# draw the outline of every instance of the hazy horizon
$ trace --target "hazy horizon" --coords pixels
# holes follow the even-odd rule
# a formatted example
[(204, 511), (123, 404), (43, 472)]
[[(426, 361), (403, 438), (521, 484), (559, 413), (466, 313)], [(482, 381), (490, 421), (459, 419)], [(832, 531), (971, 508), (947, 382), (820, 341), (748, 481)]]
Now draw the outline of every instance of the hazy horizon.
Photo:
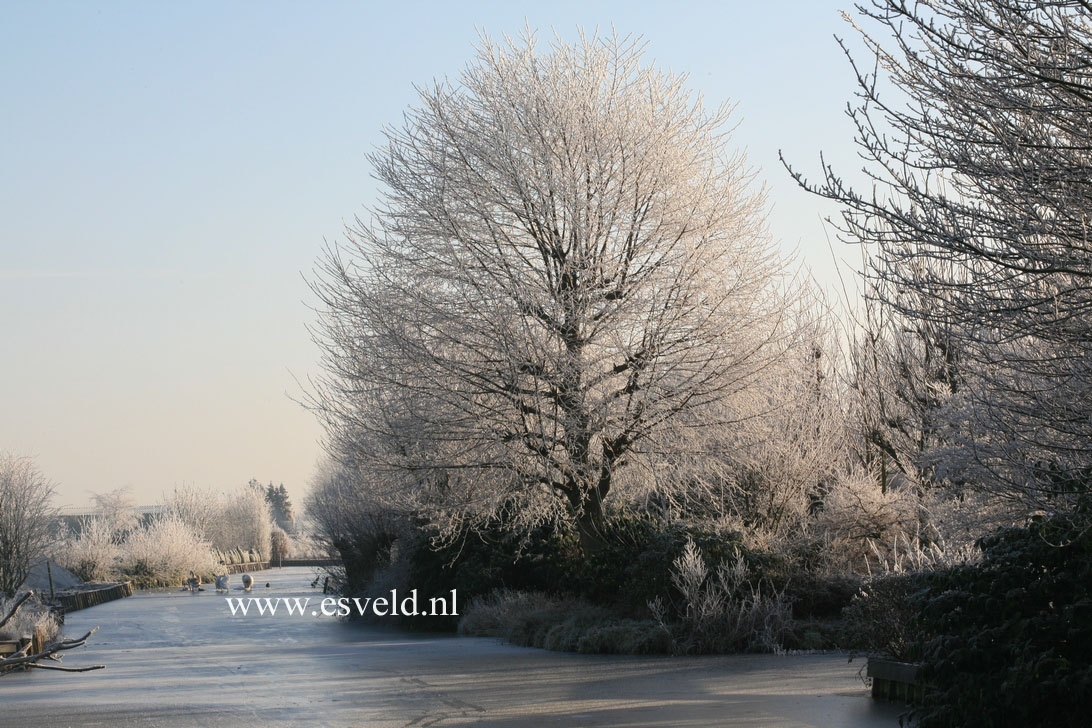
[[(571, 39), (578, 28), (645, 36), (648, 59), (688, 77), (710, 106), (731, 100), (740, 124), (733, 137), (769, 187), (771, 233), (829, 284), (833, 269), (821, 216), (835, 209), (797, 188), (777, 160), (778, 148), (804, 172), (817, 173), (820, 149), (847, 172), (858, 167), (843, 109), (854, 91), (852, 73), (831, 34), (851, 35), (833, 3), (797, 3), (757, 8), (742, 2), (656, 9), (604, 2), (591, 11), (567, 2), (547, 8), (501, 4), (372, 8), (354, 4), (324, 4), (319, 12), (289, 4), (186, 5), (6, 4), (0, 30), (7, 76), (1, 83), (9, 108), (8, 131), (0, 142), (5, 212), (0, 218), (0, 299), (4, 336), (0, 449), (34, 457), (41, 472), (57, 483), (58, 505), (83, 505), (92, 493), (128, 487), (140, 503), (151, 503), (180, 483), (230, 490), (252, 479), (286, 485), (298, 507), (320, 455), (321, 428), (301, 404), (301, 383), (317, 373), (318, 351), (306, 331), (316, 302), (306, 281), (325, 242), (340, 239), (343, 225), (376, 201), (376, 189), (365, 156), (414, 99), (413, 85), (457, 75), (474, 52), (479, 29), (495, 36), (518, 34), (526, 25)], [(856, 259), (856, 251), (835, 247), (841, 258)]]

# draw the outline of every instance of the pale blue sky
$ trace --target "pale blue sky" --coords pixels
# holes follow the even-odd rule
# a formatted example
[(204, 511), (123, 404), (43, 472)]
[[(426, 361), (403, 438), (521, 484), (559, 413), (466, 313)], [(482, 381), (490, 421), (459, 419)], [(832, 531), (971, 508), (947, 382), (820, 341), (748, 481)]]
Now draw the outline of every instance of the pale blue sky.
[(305, 330), (313, 298), (305, 283), (321, 247), (376, 196), (365, 155), (414, 98), (413, 84), (456, 73), (470, 58), (479, 27), (493, 35), (517, 33), (525, 24), (572, 39), (577, 25), (643, 35), (657, 64), (690, 74), (690, 84), (713, 103), (732, 100), (742, 123), (734, 137), (770, 187), (772, 232), (826, 278), (832, 269), (820, 217), (832, 209), (797, 189), (777, 161), (778, 148), (814, 175), (820, 148), (848, 168), (858, 167), (843, 110), (853, 91), (851, 72), (832, 36), (851, 34), (833, 2), (601, 3), (505, 3), (13, 2), (0, 2), (0, 388), (0, 448), (35, 456), (41, 469), (59, 484), (60, 502), (81, 505), (91, 493), (128, 485), (146, 503), (181, 482), (230, 489), (253, 477), (285, 483), (299, 499), (319, 457), (319, 427), (290, 397), (316, 368), (317, 351)]

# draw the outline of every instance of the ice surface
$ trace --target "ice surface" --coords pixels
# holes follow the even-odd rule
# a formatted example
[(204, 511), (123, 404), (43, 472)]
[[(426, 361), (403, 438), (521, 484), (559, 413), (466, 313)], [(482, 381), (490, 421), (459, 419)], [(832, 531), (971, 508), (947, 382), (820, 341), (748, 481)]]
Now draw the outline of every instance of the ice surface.
[[(0, 677), (0, 725), (99, 726), (233, 726), (246, 725), (395, 726), (766, 726), (859, 728), (897, 725), (897, 708), (873, 703), (857, 675), (863, 662), (836, 655), (782, 657), (763, 655), (688, 658), (588, 656), (514, 647), (488, 639), (409, 633), (312, 616), (231, 616), (223, 597), (210, 590), (194, 594), (174, 590), (142, 593), (68, 615), (66, 633), (73, 636), (95, 625), (102, 627), (87, 646), (66, 654), (65, 665), (106, 664), (106, 670), (72, 674), (38, 671)], [(257, 573), (254, 596), (310, 596), (315, 609), (323, 594), (308, 587), (314, 576), (308, 568), (286, 568)], [(233, 585), (231, 598), (245, 594)]]

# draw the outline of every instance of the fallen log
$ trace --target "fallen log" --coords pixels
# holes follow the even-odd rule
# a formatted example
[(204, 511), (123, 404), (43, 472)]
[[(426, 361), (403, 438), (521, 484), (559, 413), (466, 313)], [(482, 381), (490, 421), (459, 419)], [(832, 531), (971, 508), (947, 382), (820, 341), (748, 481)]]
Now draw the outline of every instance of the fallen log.
[(97, 665), (81, 667), (73, 667), (50, 665), (46, 665), (35, 663), (31, 663), (26, 666), (29, 668), (52, 670), (68, 672), (86, 672), (100, 669), (104, 669), (105, 665)]
[[(32, 647), (37, 647), (34, 640), (27, 640), (23, 646), (11, 655), (0, 658), (0, 675), (13, 671), (33, 668), (57, 670), (67, 672), (81, 672), (105, 668), (104, 665), (68, 668), (57, 665), (45, 665), (39, 664), (42, 660), (59, 661), (61, 657), (59, 653), (82, 646), (98, 630), (97, 626), (79, 638), (66, 640), (55, 640), (39, 648), (37, 652), (31, 653)], [(0, 623), (0, 627), (14, 617), (19, 608), (29, 599), (33, 592), (28, 592), (17, 600), (9, 612)]]

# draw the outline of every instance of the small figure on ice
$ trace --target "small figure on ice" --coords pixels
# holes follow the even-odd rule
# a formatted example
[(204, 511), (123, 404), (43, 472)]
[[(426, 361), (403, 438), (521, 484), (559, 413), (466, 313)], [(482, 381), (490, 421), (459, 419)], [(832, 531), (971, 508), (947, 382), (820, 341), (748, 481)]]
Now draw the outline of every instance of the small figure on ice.
[(186, 582), (186, 584), (183, 588), (183, 590), (188, 589), (191, 593), (195, 593), (198, 591), (205, 591), (201, 586), (202, 581), (200, 577), (196, 575), (192, 569), (190, 575)]

